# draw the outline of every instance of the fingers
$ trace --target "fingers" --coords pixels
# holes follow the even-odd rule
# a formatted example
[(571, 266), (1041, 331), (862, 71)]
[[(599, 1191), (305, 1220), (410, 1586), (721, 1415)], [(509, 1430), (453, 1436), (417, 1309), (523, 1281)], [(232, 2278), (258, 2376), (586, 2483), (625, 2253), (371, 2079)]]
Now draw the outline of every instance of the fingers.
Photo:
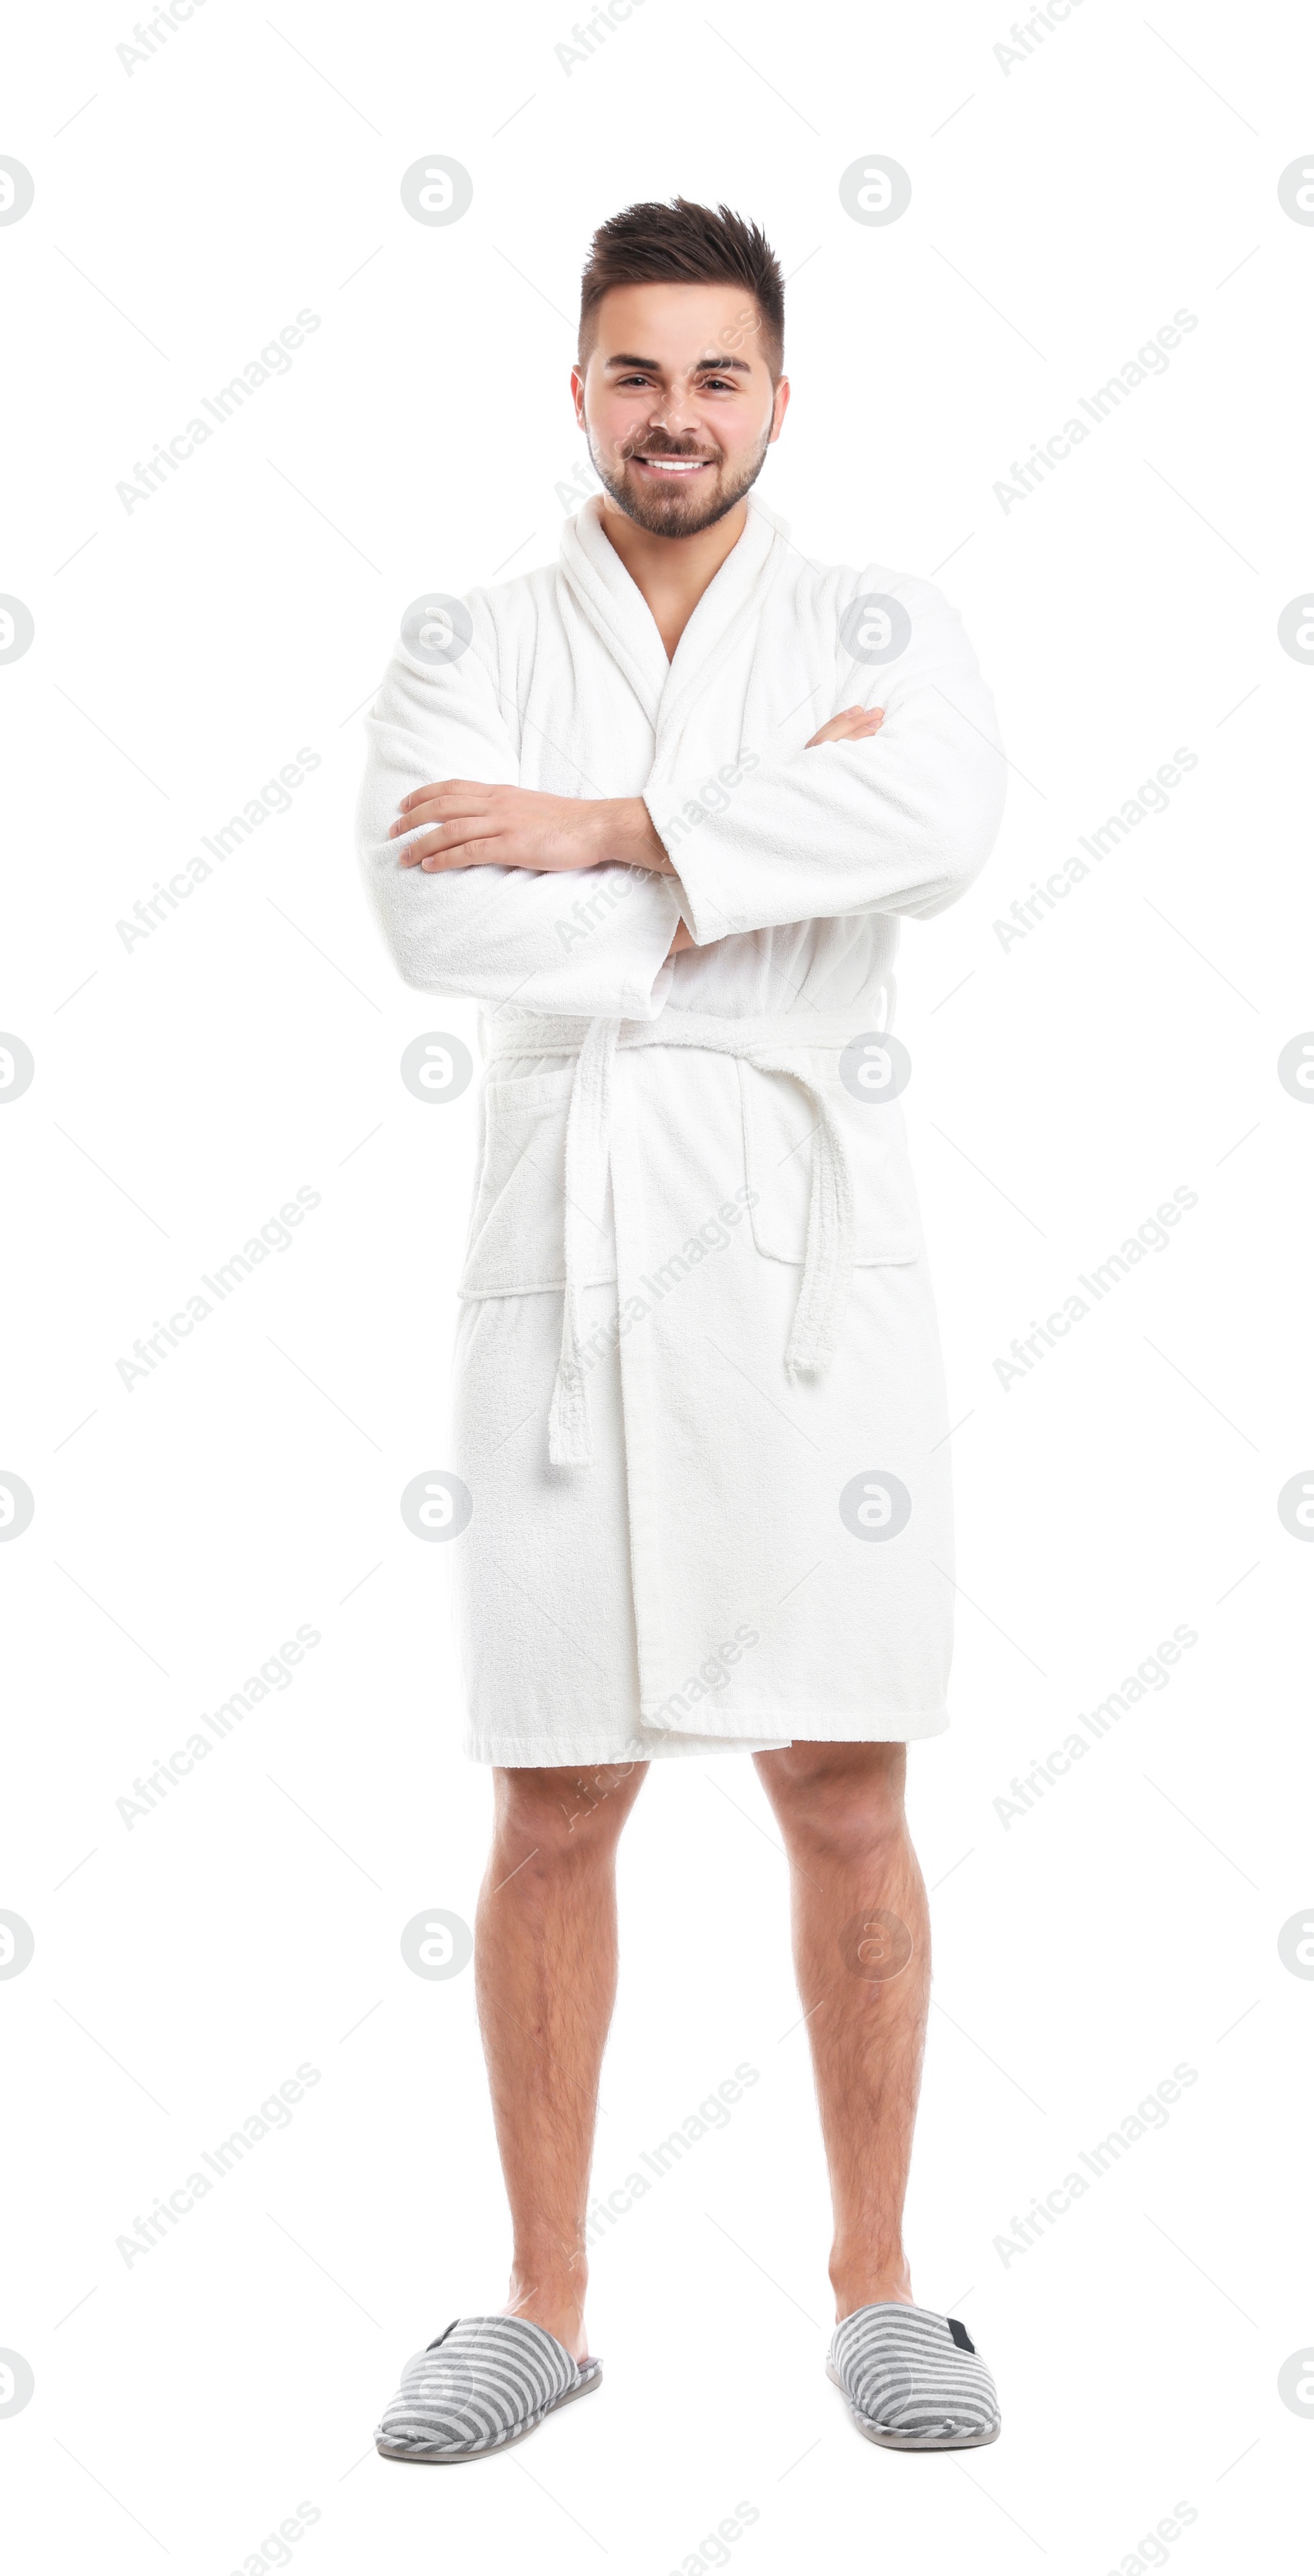
[(404, 868), (418, 866), (435, 851), (443, 846), (439, 831), (429, 831), (419, 836), (399, 853), (399, 865)]
[(420, 860), (421, 872), (428, 873), (451, 871), (484, 864), (508, 867), (516, 864), (497, 841), (475, 839), (454, 848), (441, 848)]
[[(433, 864), (441, 860), (459, 865), (468, 863), (466, 853), (474, 843), (481, 842), (489, 848), (487, 817), (450, 817), (420, 833), (400, 852), (399, 862), (402, 867)], [(414, 829), (414, 817), (408, 828)]]
[(855, 706), (839, 712), (820, 728), (805, 747), (812, 747), (827, 742), (870, 738), (884, 723), (884, 709)]
[(486, 814), (495, 790), (480, 782), (449, 780), (418, 788), (402, 799), (398, 809), (398, 817), (390, 827), (388, 837), (398, 837), (415, 828), (418, 823), (445, 819), (451, 816)]
[(412, 791), (400, 801), (398, 812), (405, 812), (425, 800), (437, 797), (452, 789), (487, 796), (496, 791), (486, 782), (479, 782), (462, 779), (448, 779), (420, 787)]

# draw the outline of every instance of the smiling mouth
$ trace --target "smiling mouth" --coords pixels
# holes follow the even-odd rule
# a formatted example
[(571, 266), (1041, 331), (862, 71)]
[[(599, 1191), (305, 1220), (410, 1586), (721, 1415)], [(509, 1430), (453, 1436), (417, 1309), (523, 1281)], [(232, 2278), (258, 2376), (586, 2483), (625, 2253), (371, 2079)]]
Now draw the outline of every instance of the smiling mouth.
[(636, 456), (631, 461), (651, 472), (670, 478), (702, 470), (713, 463), (713, 459), (689, 459), (660, 456)]

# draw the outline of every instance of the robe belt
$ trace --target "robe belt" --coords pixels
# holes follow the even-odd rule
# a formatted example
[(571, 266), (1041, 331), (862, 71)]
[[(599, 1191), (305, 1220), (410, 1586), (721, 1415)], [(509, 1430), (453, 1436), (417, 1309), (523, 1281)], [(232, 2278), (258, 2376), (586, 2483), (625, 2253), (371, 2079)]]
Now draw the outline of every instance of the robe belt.
[(575, 1020), (526, 1014), (484, 1027), (485, 1053), (490, 1057), (564, 1055), (576, 1057), (566, 1130), (564, 1225), (564, 1303), (562, 1341), (549, 1418), (549, 1459), (553, 1465), (588, 1466), (594, 1457), (582, 1349), (581, 1281), (588, 1273), (592, 1211), (602, 1207), (609, 1164), (613, 1069), (617, 1048), (687, 1047), (743, 1059), (761, 1072), (787, 1074), (804, 1088), (817, 1115), (803, 1277), (784, 1363), (790, 1378), (820, 1373), (832, 1356), (850, 1290), (854, 1263), (853, 1183), (843, 1137), (821, 1079), (805, 1060), (816, 1051), (837, 1053), (871, 1022), (848, 1016), (725, 1018), (668, 1009), (653, 1021)]

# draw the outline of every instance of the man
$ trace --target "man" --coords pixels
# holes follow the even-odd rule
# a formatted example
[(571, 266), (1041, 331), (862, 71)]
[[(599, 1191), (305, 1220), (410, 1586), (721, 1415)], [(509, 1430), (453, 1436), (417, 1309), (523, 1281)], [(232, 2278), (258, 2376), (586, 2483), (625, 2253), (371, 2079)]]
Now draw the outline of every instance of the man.
[(953, 1597), (947, 1424), (937, 1331), (897, 1098), (908, 1059), (887, 1037), (899, 914), (934, 915), (975, 878), (997, 833), (1005, 778), (991, 701), (955, 614), (932, 586), (869, 562), (862, 571), (813, 565), (751, 491), (787, 414), (781, 272), (759, 228), (681, 199), (631, 207), (598, 230), (584, 277), (574, 407), (603, 489), (563, 529), (560, 564), (443, 605), (404, 634), (374, 711), (360, 830), (367, 882), (401, 973), (422, 991), (478, 997), (490, 1066), (456, 1349), (456, 1463), (473, 1505), (456, 1557), (472, 1756), (493, 1765), (496, 1825), (475, 1935), (478, 2003), (514, 2236), (513, 2279), (501, 2314), (458, 2320), (410, 2365), (375, 2437), (386, 2456), (447, 2462), (493, 2452), (599, 2381), (585, 2332), (585, 2219), (598, 2078), (616, 1985), (615, 1846), (651, 1758), (750, 1751), (791, 1858), (796, 1952), (834, 2202), (835, 2378), (865, 2436), (898, 2449), (960, 2448), (996, 2438), (995, 2388), (963, 2325), (915, 2304), (900, 2234), (930, 1985), (926, 1894), (903, 1818), (906, 1742), (943, 1730)]

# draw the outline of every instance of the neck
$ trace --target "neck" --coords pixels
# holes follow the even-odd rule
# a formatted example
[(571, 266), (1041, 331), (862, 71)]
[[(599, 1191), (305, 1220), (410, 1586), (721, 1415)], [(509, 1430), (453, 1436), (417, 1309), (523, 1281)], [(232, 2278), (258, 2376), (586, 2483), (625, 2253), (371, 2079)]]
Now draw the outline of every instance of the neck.
[(670, 537), (655, 535), (637, 525), (603, 494), (600, 525), (651, 610), (669, 658), (702, 595), (737, 544), (746, 524), (747, 502), (741, 499), (722, 519), (690, 536)]

